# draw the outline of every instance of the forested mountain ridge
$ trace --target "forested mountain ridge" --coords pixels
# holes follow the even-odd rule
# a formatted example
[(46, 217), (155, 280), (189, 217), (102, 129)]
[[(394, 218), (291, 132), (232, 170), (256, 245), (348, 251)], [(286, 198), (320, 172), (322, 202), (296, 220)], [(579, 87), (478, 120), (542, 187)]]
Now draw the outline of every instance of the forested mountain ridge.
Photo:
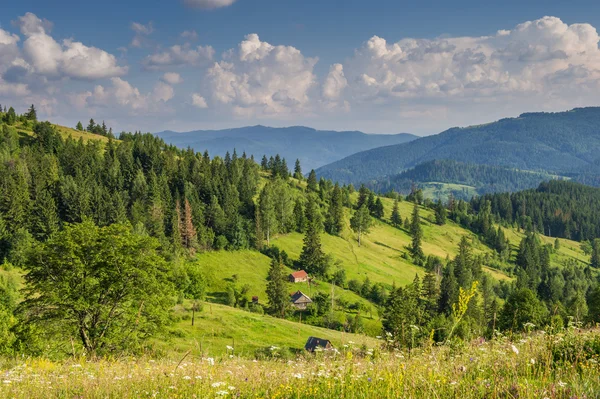
[(395, 134), (367, 134), (356, 131), (328, 131), (299, 126), (280, 128), (267, 127), (259, 125), (232, 129), (182, 132), (164, 131), (155, 134), (169, 143), (182, 148), (190, 147), (197, 151), (202, 152), (206, 150), (212, 155), (225, 156), (226, 152), (235, 149), (240, 153), (245, 152), (258, 158), (264, 155), (271, 156), (278, 154), (290, 161), (299, 159), (307, 171), (343, 158), (356, 152), (377, 147), (408, 142), (418, 137), (407, 133)]
[(577, 108), (570, 111), (553, 113), (525, 113), (516, 118), (506, 118), (493, 123), (463, 128), (451, 128), (439, 134), (418, 139), (408, 143), (388, 146), (361, 152), (318, 169), (317, 175), (343, 183), (355, 183), (376, 180), (399, 173), (406, 169), (431, 160), (450, 159), (468, 163), (493, 165), (526, 170), (565, 173), (589, 166), (597, 160), (600, 147), (600, 107)]
[[(399, 174), (367, 183), (368, 187), (378, 192), (388, 192), (393, 190), (402, 194), (409, 194), (414, 185), (421, 187), (429, 186), (421, 183), (446, 183), (462, 185), (471, 187), (478, 195), (497, 192), (513, 192), (536, 187), (542, 182), (557, 178), (557, 176), (541, 172), (522, 171), (517, 169), (489, 165), (465, 163), (452, 160), (435, 160), (420, 164)], [(451, 186), (445, 186), (456, 197), (463, 197), (462, 189), (451, 190)]]

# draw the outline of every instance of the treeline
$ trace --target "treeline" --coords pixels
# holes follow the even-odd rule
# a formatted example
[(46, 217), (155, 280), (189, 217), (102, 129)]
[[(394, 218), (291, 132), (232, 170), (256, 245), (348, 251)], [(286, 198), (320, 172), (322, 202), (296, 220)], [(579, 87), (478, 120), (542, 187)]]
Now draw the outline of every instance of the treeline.
[(483, 272), (484, 258), (474, 254), (469, 239), (462, 237), (456, 258), (446, 261), (430, 258), (427, 267), (428, 272), (422, 280), (417, 275), (413, 283), (404, 287), (393, 287), (384, 304), (383, 324), (390, 346), (412, 347), (431, 340), (444, 343), (456, 338), (469, 339), (480, 336), (492, 338), (497, 332), (510, 333), (540, 329), (557, 331), (568, 325), (594, 324), (600, 322), (600, 286), (590, 267), (573, 262), (568, 262), (560, 268), (550, 266), (550, 258), (554, 248), (542, 244), (536, 233), (530, 231), (522, 241), (517, 252), (515, 271), (517, 277), (514, 282), (496, 282)]
[(565, 238), (578, 241), (591, 240), (600, 237), (600, 189), (566, 181), (551, 181), (540, 184), (538, 188), (514, 193), (490, 194), (476, 198), (471, 201), (471, 206), (475, 214), (487, 207), (489, 202), (491, 212), (498, 221), (509, 224), (513, 224), (527, 230), (534, 230), (549, 236)]
[(479, 194), (502, 192), (513, 192), (538, 186), (542, 182), (552, 178), (548, 173), (531, 172), (496, 166), (480, 164), (465, 163), (452, 160), (435, 160), (420, 164), (412, 168), (394, 176), (368, 183), (368, 187), (378, 192), (396, 191), (405, 194), (409, 193), (414, 184), (432, 182), (459, 184), (474, 187)]

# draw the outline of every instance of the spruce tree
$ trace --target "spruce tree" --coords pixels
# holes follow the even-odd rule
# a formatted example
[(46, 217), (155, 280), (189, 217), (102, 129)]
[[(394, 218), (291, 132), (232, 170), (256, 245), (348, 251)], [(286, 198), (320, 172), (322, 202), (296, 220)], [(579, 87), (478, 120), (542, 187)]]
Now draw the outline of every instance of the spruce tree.
[[(322, 249), (321, 239), (320, 235), (321, 229), (321, 222), (318, 213), (317, 205), (313, 199), (309, 199), (307, 206), (307, 225), (305, 235), (303, 242), (303, 247), (298, 262), (301, 267), (307, 272), (319, 276), (326, 276), (329, 263), (326, 255)], [(309, 213), (313, 213), (313, 215), (309, 215)]]
[(393, 209), (391, 214), (390, 221), (394, 227), (398, 227), (402, 225), (402, 219), (399, 210), (398, 199), (395, 199)]
[(423, 232), (422, 231), (418, 205), (415, 203), (413, 210), (411, 223), (410, 224), (410, 233), (412, 237), (412, 241), (409, 249), (412, 257), (415, 263), (420, 264), (424, 259), (424, 254), (422, 250), (421, 244)]
[(13, 107), (11, 106), (4, 117), (5, 122), (9, 125), (13, 125), (16, 123), (17, 119), (16, 113)]
[(95, 129), (96, 125), (94, 120), (92, 119), (90, 119), (88, 126), (86, 130), (91, 133), (93, 133)]
[(281, 318), (285, 317), (285, 313), (290, 300), (287, 291), (284, 271), (282, 262), (279, 258), (273, 257), (271, 263), (267, 278), (268, 281), (266, 289), (266, 293), (269, 300), (269, 313), (274, 316)]
[(318, 190), (318, 184), (315, 171), (314, 172), (314, 168), (309, 174), (308, 178), (307, 179), (307, 189), (308, 191), (317, 192)]
[(78, 121), (78, 122), (76, 126), (76, 130), (81, 131), (83, 131), (83, 126), (81, 122), (82, 121)]
[(369, 191), (363, 184), (359, 189), (359, 194), (356, 206), (356, 209), (358, 209), (365, 205), (368, 207), (368, 200), (370, 192)]
[(37, 112), (34, 105), (32, 104), (28, 111), (25, 115), (26, 119), (32, 121), (37, 121)]
[(296, 178), (298, 180), (303, 180), (303, 176), (301, 166), (299, 158), (298, 160), (297, 158), (295, 162), (294, 173), (294, 178)]
[(342, 232), (343, 228), (344, 213), (343, 208), (343, 200), (342, 191), (337, 182), (332, 192), (328, 211), (326, 227), (327, 232), (332, 235), (338, 235)]
[(380, 198), (378, 196), (374, 204), (372, 213), (375, 218), (382, 219), (384, 218), (384, 207), (382, 202)]
[(303, 202), (299, 197), (295, 203), (293, 212), (293, 216), (295, 228), (296, 231), (300, 233), (304, 232), (306, 224), (306, 220)]
[(446, 224), (447, 212), (440, 198), (438, 200), (434, 209), (435, 213), (435, 218), (436, 224), (441, 225), (439, 226)]
[(438, 311), (447, 315), (450, 315), (452, 310), (452, 306), (458, 299), (459, 288), (454, 271), (453, 263), (449, 262), (444, 269), (442, 274), (442, 278), (440, 286), (440, 293), (438, 307)]
[(355, 212), (350, 221), (350, 225), (352, 229), (358, 236), (358, 245), (361, 246), (361, 238), (363, 234), (368, 234), (372, 223), (371, 217), (368, 209), (366, 204), (364, 204)]

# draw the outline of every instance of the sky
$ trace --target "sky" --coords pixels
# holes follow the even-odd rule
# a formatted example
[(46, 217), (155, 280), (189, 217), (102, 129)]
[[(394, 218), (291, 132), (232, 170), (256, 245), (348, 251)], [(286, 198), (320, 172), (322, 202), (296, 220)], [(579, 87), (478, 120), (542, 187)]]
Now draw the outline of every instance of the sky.
[(3, 4), (0, 16), (0, 104), (14, 106), (21, 113), (33, 102), (41, 118), (69, 126), (95, 118), (120, 131), (144, 131), (218, 129), (260, 124), (271, 126), (305, 125), (320, 129), (357, 130), (372, 133), (396, 133), (433, 134), (454, 126), (478, 124), (533, 111), (559, 111), (584, 106), (600, 106), (600, 38), (595, 27), (600, 27), (600, 1), (477, 1), (321, 0), (268, 0), (74, 1), (24, 0)]

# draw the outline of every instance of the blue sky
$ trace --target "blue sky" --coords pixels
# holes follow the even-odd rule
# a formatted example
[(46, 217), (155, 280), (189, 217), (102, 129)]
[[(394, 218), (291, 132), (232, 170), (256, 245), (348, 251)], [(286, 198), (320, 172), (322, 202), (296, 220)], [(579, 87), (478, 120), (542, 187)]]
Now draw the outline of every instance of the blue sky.
[(568, 109), (577, 106), (600, 105), (600, 56), (596, 27), (600, 27), (600, 2), (539, 2), (423, 1), (418, 3), (383, 0), (371, 1), (222, 0), (128, 1), (83, 2), (70, 0), (57, 2), (37, 1), (8, 2), (0, 15), (0, 103), (11, 103), (21, 110), (34, 101), (45, 118), (73, 126), (77, 120), (104, 119), (117, 130), (184, 130), (233, 127), (259, 123), (273, 126), (302, 125), (331, 129), (391, 133), (395, 132), (434, 133), (451, 126), (479, 123), (528, 111)]

